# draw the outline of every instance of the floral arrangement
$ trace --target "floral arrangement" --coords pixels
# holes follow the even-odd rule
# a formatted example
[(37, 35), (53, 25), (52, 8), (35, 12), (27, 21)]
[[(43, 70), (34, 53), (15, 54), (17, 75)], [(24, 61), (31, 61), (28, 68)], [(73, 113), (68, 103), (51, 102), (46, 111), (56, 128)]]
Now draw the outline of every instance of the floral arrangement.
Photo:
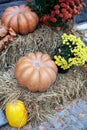
[(79, 36), (78, 39), (75, 35), (71, 34), (67, 35), (65, 32), (62, 36), (62, 42), (60, 46), (59, 44), (59, 46), (56, 50), (54, 57), (54, 58), (56, 65), (60, 66), (63, 70), (69, 69), (72, 65), (74, 65), (79, 66), (84, 65), (87, 60), (87, 47), (83, 42), (83, 40), (82, 42)]
[(38, 15), (40, 17), (40, 21), (46, 25), (55, 27), (59, 27), (59, 28), (63, 27), (67, 27), (67, 25), (70, 25), (68, 24), (73, 22), (73, 20), (74, 16), (78, 14), (80, 14), (81, 11), (85, 5), (86, 4), (82, 1), (84, 0), (27, 0), (27, 5), (33, 9)]

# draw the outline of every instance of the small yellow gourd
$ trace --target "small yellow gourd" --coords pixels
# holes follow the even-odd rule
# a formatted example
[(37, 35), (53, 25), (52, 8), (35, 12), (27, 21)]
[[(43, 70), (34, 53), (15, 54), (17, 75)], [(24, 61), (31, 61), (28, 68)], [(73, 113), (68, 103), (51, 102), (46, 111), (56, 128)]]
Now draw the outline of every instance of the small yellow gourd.
[(28, 115), (25, 105), (22, 101), (18, 100), (13, 100), (9, 102), (6, 104), (6, 116), (10, 126), (18, 128), (22, 127), (26, 124), (28, 119)]

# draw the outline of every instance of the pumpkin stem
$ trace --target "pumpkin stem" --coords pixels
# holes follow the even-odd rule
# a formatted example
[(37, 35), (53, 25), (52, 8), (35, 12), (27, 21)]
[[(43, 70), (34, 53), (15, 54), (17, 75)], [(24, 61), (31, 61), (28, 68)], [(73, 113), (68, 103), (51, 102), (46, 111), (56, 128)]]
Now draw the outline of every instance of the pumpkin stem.
[(18, 104), (16, 102), (15, 99), (12, 103), (13, 106), (14, 104), (14, 106)]

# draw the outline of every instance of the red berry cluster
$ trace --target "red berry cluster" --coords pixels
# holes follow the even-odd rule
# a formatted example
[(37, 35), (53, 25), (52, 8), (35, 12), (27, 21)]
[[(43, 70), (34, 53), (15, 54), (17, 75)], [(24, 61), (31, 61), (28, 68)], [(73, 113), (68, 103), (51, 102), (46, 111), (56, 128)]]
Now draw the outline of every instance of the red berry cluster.
[(60, 26), (61, 26), (65, 23), (69, 22), (73, 22), (74, 15), (75, 17), (76, 15), (81, 13), (81, 11), (83, 8), (84, 6), (85, 8), (85, 2), (84, 4), (83, 0), (58, 0), (57, 4), (53, 6), (55, 7), (54, 8), (49, 15), (46, 15), (40, 18), (40, 21), (49, 26), (51, 26), (51, 23), (53, 26), (53, 24), (57, 26), (57, 27)]

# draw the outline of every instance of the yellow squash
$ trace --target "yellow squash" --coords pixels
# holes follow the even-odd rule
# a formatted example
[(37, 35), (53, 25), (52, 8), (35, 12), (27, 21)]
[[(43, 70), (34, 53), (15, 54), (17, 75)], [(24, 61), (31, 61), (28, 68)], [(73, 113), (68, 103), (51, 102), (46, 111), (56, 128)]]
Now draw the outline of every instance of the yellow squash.
[(10, 126), (14, 127), (19, 128), (23, 126), (27, 123), (28, 117), (28, 115), (25, 105), (22, 101), (18, 100), (12, 100), (12, 101), (7, 103), (6, 106), (6, 116)]

